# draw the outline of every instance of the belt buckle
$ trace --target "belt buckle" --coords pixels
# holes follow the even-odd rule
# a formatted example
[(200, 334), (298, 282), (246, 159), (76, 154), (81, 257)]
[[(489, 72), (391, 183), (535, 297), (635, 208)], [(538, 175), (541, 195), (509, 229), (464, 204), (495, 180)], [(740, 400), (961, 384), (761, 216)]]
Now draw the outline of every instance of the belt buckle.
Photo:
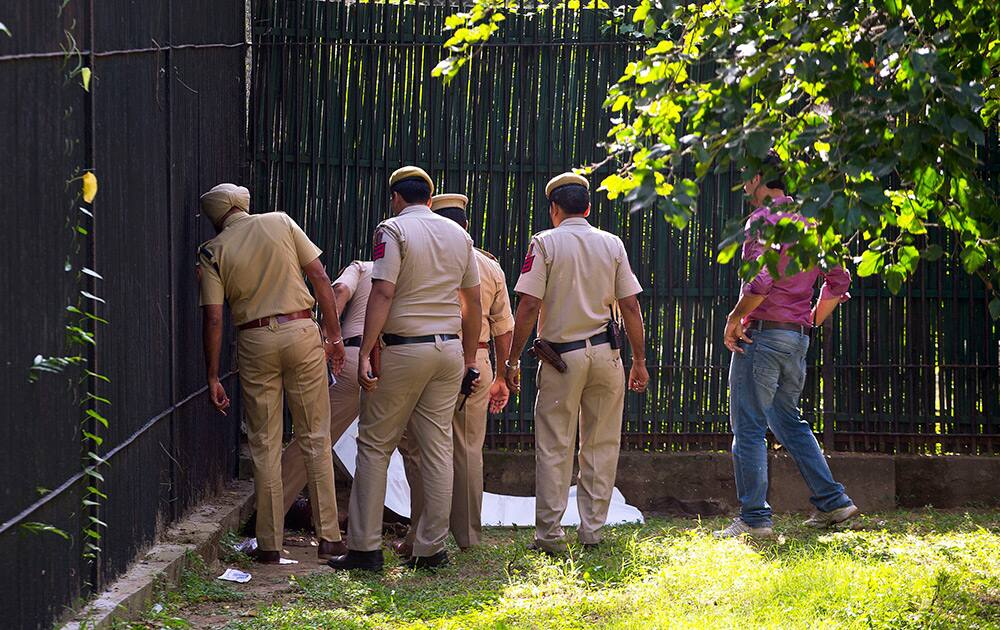
[(275, 332), (278, 327), (278, 320), (276, 316), (272, 316), (268, 318), (268, 324), (267, 326), (270, 331)]

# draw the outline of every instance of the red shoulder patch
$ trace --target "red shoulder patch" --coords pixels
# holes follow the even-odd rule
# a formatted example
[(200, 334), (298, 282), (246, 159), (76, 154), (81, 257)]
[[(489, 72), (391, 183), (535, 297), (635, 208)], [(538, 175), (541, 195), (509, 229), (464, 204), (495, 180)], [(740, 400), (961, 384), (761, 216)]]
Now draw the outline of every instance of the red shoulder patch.
[(378, 260), (384, 257), (385, 253), (385, 244), (382, 232), (382, 229), (376, 232), (374, 239), (374, 243), (372, 259), (374, 261)]
[(530, 272), (533, 266), (533, 262), (536, 256), (532, 252), (532, 247), (529, 245), (529, 249), (521, 269), (521, 274), (525, 273)]

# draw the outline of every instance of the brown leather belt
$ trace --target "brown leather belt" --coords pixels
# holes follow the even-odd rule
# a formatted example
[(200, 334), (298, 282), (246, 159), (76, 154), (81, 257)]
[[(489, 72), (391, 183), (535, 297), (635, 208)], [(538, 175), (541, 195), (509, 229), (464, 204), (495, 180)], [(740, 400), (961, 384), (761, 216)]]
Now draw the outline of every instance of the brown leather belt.
[(770, 329), (794, 331), (804, 335), (809, 335), (809, 327), (804, 325), (787, 322), (780, 322), (764, 320), (753, 320), (749, 326), (749, 330), (766, 330)]
[(281, 324), (296, 320), (312, 318), (312, 311), (307, 309), (295, 313), (272, 316), (252, 320), (238, 326), (238, 330), (241, 331), (269, 326), (272, 318), (275, 319), (277, 324)]
[(488, 349), (489, 347), (489, 343), (487, 342), (479, 342), (478, 344), (478, 348), (481, 349)]

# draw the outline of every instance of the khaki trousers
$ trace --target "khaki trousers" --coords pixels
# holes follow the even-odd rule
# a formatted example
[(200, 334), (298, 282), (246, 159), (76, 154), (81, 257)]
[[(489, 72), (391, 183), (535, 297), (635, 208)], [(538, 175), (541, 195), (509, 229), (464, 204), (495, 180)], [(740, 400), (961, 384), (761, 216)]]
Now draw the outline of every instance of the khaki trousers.
[(350, 500), (348, 548), (358, 551), (372, 551), (380, 548), (387, 468), (391, 454), (397, 447), (408, 425), (422, 456), (420, 470), (423, 480), (424, 506), (414, 544), (414, 554), (423, 557), (430, 556), (442, 550), (447, 537), (452, 488), (452, 431), (451, 418), (464, 371), (462, 346), (460, 340), (438, 341), (431, 343), (387, 346), (382, 353), (382, 372), (375, 392), (362, 392), (356, 473)]
[(287, 402), (306, 462), (307, 476), (317, 538), (330, 541), (340, 540), (334, 485), (334, 474), (330, 449), (330, 406), (328, 392), (327, 366), (318, 327), (312, 320), (300, 320), (279, 324), (272, 318), (270, 326), (240, 332), (238, 339), (239, 370), (256, 490), (257, 519), (256, 524), (259, 549), (266, 551), (280, 551), (283, 543), (283, 495), (281, 471), (283, 400)]
[[(463, 396), (459, 395), (454, 410), (452, 421), (454, 450), (453, 463), (454, 467), (453, 488), (450, 516), (450, 530), (460, 548), (465, 549), (478, 544), (481, 539), (481, 517), (483, 490), (483, 456), (489, 400), (489, 391), (494, 374), (487, 349), (479, 349), (477, 355), (477, 366), (481, 375), (479, 388), (468, 398), (463, 409), (459, 410)], [(411, 493), (411, 524), (407, 541), (413, 543), (423, 505), (422, 488), (423, 482), (420, 476), (420, 449), (410, 440), (405, 439), (399, 448), (403, 457)]]
[(625, 378), (619, 351), (606, 344), (592, 346), (588, 343), (586, 348), (561, 354), (569, 369), (563, 374), (543, 362), (539, 365), (535, 414), (536, 482), (536, 539), (543, 546), (559, 546), (566, 537), (560, 523), (566, 508), (573, 467), (573, 449), (579, 429), (579, 451), (578, 504), (581, 522), (578, 532), (579, 542), (587, 544), (600, 542), (600, 529), (605, 523), (615, 481), (621, 437)]
[[(330, 430), (331, 450), (343, 434), (358, 416), (360, 404), (360, 389), (357, 376), (359, 347), (346, 347), (345, 352), (346, 356), (343, 370), (340, 376), (336, 377), (336, 383), (328, 389), (331, 412)], [(283, 451), (281, 461), (282, 483), (284, 494), (283, 509), (286, 514), (307, 483), (307, 470), (305, 453), (299, 436), (295, 434)]]

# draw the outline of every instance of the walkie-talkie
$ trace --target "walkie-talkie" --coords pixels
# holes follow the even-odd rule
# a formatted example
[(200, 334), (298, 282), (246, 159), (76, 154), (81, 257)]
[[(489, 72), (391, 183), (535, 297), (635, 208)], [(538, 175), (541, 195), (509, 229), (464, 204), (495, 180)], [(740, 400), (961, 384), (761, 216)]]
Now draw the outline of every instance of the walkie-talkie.
[(462, 410), (468, 398), (472, 393), (473, 384), (480, 376), (480, 371), (475, 368), (468, 368), (462, 382), (460, 392), (464, 396), (458, 410)]

